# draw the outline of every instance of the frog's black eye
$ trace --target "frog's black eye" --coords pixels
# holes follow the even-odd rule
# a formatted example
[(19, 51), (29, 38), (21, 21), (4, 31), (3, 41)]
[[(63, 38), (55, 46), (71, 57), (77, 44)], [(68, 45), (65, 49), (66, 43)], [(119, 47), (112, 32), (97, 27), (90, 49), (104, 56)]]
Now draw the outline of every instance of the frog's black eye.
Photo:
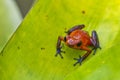
[(77, 45), (78, 47), (81, 46), (82, 42), (80, 41)]
[(66, 42), (66, 37), (64, 37), (64, 41)]

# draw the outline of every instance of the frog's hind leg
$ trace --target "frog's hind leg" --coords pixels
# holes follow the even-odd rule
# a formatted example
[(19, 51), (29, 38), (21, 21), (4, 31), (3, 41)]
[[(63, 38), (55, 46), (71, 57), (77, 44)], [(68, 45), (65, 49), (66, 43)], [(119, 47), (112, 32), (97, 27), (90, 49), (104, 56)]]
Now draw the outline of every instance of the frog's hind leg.
[(94, 47), (94, 49), (93, 47), (94, 53), (93, 53), (95, 56), (96, 51), (98, 48), (101, 49), (99, 42), (99, 39), (96, 31), (94, 30), (92, 31), (92, 35), (91, 39), (90, 39)]
[(64, 33), (67, 33), (68, 35), (75, 30), (80, 29), (82, 29), (86, 26), (84, 24), (78, 25), (77, 25), (73, 27)]
[(78, 61), (73, 65), (76, 66), (79, 62), (80, 66), (83, 61), (84, 60), (90, 55), (92, 50), (91, 50), (87, 47), (86, 46), (82, 46), (81, 49), (87, 51), (87, 53), (86, 53), (81, 57), (80, 55), (79, 58), (75, 58), (73, 59)]

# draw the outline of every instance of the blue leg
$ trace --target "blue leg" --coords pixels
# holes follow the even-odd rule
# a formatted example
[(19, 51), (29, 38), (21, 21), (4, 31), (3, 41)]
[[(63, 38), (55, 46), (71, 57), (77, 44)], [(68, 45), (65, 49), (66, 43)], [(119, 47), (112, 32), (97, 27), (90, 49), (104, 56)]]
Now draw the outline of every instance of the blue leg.
[(91, 52), (91, 50), (85, 46), (81, 48), (86, 51), (88, 52), (86, 53), (81, 57), (80, 55), (79, 58), (75, 58), (73, 59), (78, 61), (73, 65), (76, 66), (79, 62), (80, 64), (80, 66), (83, 61), (84, 60), (88, 57)]
[(56, 48), (56, 52), (55, 56), (57, 57), (57, 55), (61, 55), (60, 56), (63, 60), (63, 57), (61, 53), (65, 53), (66, 52), (61, 50), (62, 46), (61, 45), (61, 41), (65, 39), (64, 38), (59, 36), (58, 39)]
[(67, 31), (66, 32), (68, 35), (75, 30), (84, 28), (86, 26), (83, 24), (79, 25), (77, 25), (73, 27)]
[(90, 39), (94, 47), (92, 50), (94, 50), (93, 56), (94, 54), (95, 56), (96, 51), (98, 48), (101, 49), (99, 42), (99, 39), (96, 31), (94, 31), (96, 30), (92, 31), (92, 35), (91, 39)]
[(75, 58), (73, 59), (78, 61), (74, 64), (72, 65), (75, 66), (76, 66), (79, 62), (80, 66), (83, 60), (83, 59), (79, 54), (79, 58)]

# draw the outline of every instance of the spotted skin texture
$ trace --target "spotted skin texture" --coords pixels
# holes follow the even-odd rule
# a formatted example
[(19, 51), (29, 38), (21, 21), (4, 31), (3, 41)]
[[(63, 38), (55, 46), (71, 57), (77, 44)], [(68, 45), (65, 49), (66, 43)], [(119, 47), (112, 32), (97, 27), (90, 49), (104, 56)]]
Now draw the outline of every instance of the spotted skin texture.
[[(66, 32), (67, 33), (65, 37), (59, 36), (58, 39), (56, 49), (57, 51), (55, 56), (57, 56), (59, 54), (62, 59), (63, 57), (61, 53), (63, 52), (64, 53), (66, 52), (61, 50), (62, 46), (61, 45), (61, 41), (63, 41), (66, 45), (67, 46), (71, 48), (74, 48), (75, 49), (87, 51), (82, 57), (79, 55), (79, 58), (75, 58), (73, 59), (78, 61), (73, 65), (76, 66), (79, 62), (81, 64), (89, 55), (93, 50), (95, 52), (92, 54), (95, 54), (97, 49), (99, 48), (100, 50), (101, 48), (99, 44), (99, 41), (97, 33), (94, 29), (92, 32), (92, 36), (89, 35), (87, 31), (83, 30), (82, 29), (86, 26), (82, 24), (81, 25), (77, 25), (73, 27)], [(89, 47), (90, 46), (94, 49), (90, 49)]]

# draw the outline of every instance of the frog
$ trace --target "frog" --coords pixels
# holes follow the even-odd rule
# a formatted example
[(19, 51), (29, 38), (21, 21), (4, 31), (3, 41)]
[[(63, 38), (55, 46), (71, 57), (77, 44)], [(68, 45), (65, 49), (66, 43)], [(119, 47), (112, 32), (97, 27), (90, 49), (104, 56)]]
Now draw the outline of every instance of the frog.
[[(61, 53), (65, 53), (66, 52), (62, 50), (62, 42), (67, 46), (74, 49), (86, 51), (86, 53), (82, 56), (79, 55), (79, 58), (75, 58), (73, 59), (77, 61), (72, 65), (75, 66), (78, 64), (82, 65), (81, 64), (93, 51), (93, 55), (95, 55), (98, 48), (101, 49), (98, 36), (97, 32), (94, 30), (93, 29), (92, 33), (90, 37), (89, 33), (85, 30), (82, 29), (86, 26), (83, 24), (79, 24), (81, 25), (76, 25), (69, 29), (70, 30), (65, 31), (66, 35), (64, 37), (62, 36), (58, 36), (56, 47), (56, 52), (55, 56), (57, 57), (59, 55), (63, 60), (63, 57)], [(93, 48), (90, 48), (91, 47)]]

